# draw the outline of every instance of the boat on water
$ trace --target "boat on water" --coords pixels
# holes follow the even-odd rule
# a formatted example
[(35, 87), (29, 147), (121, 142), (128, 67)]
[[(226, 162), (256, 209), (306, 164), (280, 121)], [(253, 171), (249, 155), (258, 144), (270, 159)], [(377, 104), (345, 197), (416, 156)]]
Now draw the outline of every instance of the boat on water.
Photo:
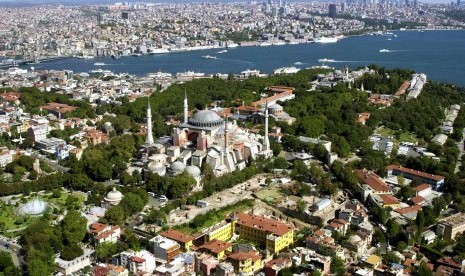
[(139, 57), (143, 55), (140, 53), (135, 53), (133, 54), (132, 55), (132, 56), (137, 57)]
[(205, 75), (205, 73), (197, 73), (193, 71), (188, 71), (184, 72), (181, 72), (176, 74), (177, 79), (178, 78), (182, 78), (191, 77), (191, 78), (198, 77), (204, 77)]
[(283, 41), (280, 41), (272, 43), (272, 45), (278, 46), (282, 45), (286, 45), (287, 44)]
[(300, 62), (295, 62), (294, 65), (302, 65), (304, 63)]
[(113, 73), (109, 70), (95, 69), (97, 70), (91, 70), (90, 73), (95, 74), (108, 74)]
[(217, 57), (209, 55), (204, 55), (206, 56), (202, 56), (202, 58), (209, 59), (217, 59)]
[(324, 44), (329, 43), (334, 43), (338, 42), (339, 39), (336, 37), (322, 37), (318, 38), (315, 38), (314, 41), (316, 43)]
[(96, 62), (95, 61), (94, 66), (105, 66), (106, 64), (102, 62)]
[(88, 55), (84, 55), (82, 56), (78, 56), (78, 58), (83, 59), (93, 59), (94, 57), (95, 56)]
[(297, 41), (289, 41), (288, 44), (291, 45), (296, 45), (300, 43)]
[(235, 48), (239, 46), (239, 45), (235, 43), (231, 43), (227, 45), (227, 48)]
[(217, 53), (222, 54), (222, 53), (226, 53), (229, 51), (227, 50), (220, 50), (222, 51), (218, 51)]
[(151, 55), (158, 54), (163, 54), (171, 52), (167, 49), (163, 48), (156, 48), (154, 49), (149, 49), (150, 52), (147, 54)]
[(379, 52), (382, 53), (390, 52), (390, 50), (386, 49), (380, 49)]
[(121, 56), (117, 55), (111, 55), (111, 58), (117, 60), (121, 58)]
[(262, 46), (272, 46), (272, 44), (268, 42), (261, 42), (257, 45)]
[(322, 59), (318, 59), (318, 62), (322, 63), (326, 63), (337, 62), (333, 59), (324, 58)]
[(276, 69), (275, 69), (273, 73), (277, 75), (282, 74), (292, 74), (296, 73), (300, 71), (300, 69), (295, 67), (284, 67)]

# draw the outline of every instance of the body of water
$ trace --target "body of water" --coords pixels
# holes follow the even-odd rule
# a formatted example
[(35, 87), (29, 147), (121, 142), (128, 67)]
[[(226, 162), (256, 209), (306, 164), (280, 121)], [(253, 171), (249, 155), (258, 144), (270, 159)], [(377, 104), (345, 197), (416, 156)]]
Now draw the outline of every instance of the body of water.
[[(77, 72), (87, 72), (99, 68), (117, 73), (124, 72), (141, 76), (146, 74), (160, 71), (174, 73), (188, 71), (202, 72), (207, 74), (218, 73), (239, 73), (247, 69), (257, 69), (265, 73), (271, 73), (275, 68), (294, 66), (302, 69), (308, 67), (322, 64), (317, 60), (326, 58), (334, 61), (324, 65), (339, 68), (343, 68), (346, 64), (351, 68), (372, 64), (376, 64), (390, 68), (408, 68), (426, 74), (429, 78), (439, 81), (454, 83), (465, 87), (465, 31), (400, 31), (395, 33), (398, 37), (378, 36), (366, 36), (348, 37), (336, 43), (330, 44), (301, 44), (297, 45), (240, 47), (231, 49), (224, 53), (218, 53), (221, 49), (185, 52), (135, 57), (130, 56), (115, 60), (109, 57), (86, 60), (82, 59), (67, 59), (33, 65), (36, 70), (45, 69), (68, 69)], [(204, 59), (205, 55), (217, 56), (217, 59)], [(94, 62), (103, 62), (105, 66), (95, 66)], [(381, 48), (389, 51), (380, 52)]]

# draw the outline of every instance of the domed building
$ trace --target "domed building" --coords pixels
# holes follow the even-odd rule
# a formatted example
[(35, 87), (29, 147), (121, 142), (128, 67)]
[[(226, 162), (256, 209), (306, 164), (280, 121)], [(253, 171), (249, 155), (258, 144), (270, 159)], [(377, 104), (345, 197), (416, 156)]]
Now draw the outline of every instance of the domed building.
[(117, 191), (115, 187), (114, 187), (112, 191), (108, 192), (105, 198), (104, 199), (106, 203), (112, 206), (115, 206), (119, 204), (124, 196), (123, 195), (121, 192)]
[(201, 170), (196, 166), (190, 165), (192, 166), (187, 166), (185, 170), (186, 171), (188, 175), (192, 176), (196, 181), (197, 185), (196, 186), (197, 189), (200, 188), (201, 174)]
[(172, 163), (169, 169), (168, 170), (168, 175), (173, 176), (179, 175), (180, 174), (185, 170), (186, 166), (185, 164), (179, 161), (175, 161), (177, 162)]
[(223, 121), (219, 115), (213, 111), (209, 110), (202, 110), (195, 113), (193, 117), (188, 120), (189, 125), (194, 127), (208, 130), (209, 129), (220, 127), (223, 125)]
[(155, 154), (150, 157), (149, 160), (152, 160), (148, 163), (147, 168), (147, 169), (149, 172), (156, 173), (161, 176), (164, 176), (166, 173), (166, 165), (165, 167), (166, 160), (166, 156), (163, 154)]

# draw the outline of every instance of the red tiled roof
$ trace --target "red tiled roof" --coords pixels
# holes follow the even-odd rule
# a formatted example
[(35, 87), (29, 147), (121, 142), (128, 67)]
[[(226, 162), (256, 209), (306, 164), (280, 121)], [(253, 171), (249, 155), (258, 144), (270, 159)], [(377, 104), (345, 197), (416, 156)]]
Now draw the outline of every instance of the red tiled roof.
[(378, 196), (383, 200), (383, 204), (386, 205), (400, 204), (399, 203), (401, 202), (398, 199), (391, 195), (383, 194)]
[(293, 230), (293, 227), (278, 221), (270, 219), (260, 216), (252, 215), (241, 213), (237, 213), (238, 220), (237, 223), (239, 225), (244, 225), (251, 228), (257, 228), (261, 230), (266, 231), (273, 234), (277, 236), (281, 236)]
[(357, 170), (357, 175), (360, 182), (369, 186), (375, 191), (378, 192), (389, 192), (393, 190), (386, 184), (382, 181), (380, 177), (373, 172), (368, 171), (364, 170)]
[(426, 200), (424, 199), (426, 198), (424, 198), (420, 196), (416, 196), (411, 199), (414, 204), (418, 204)]
[(168, 238), (178, 242), (185, 243), (194, 240), (194, 237), (189, 235), (173, 229), (169, 229), (169, 230), (158, 233), (162, 236), (166, 238)]
[(397, 209), (394, 211), (400, 214), (405, 214), (413, 212), (416, 212), (422, 209), (423, 208), (419, 205), (415, 205), (411, 206)]
[(206, 243), (199, 247), (199, 249), (204, 249), (216, 254), (217, 254), (226, 250), (231, 247), (232, 247), (232, 244), (231, 243), (219, 240), (214, 239)]
[(131, 257), (131, 260), (134, 262), (141, 263), (145, 262), (145, 259), (135, 256)]
[(425, 190), (432, 187), (431, 186), (431, 185), (424, 183), (420, 185), (412, 188), (414, 191), (418, 193), (419, 192)]
[(233, 253), (232, 252), (229, 256), (228, 254), (228, 258), (239, 261), (244, 261), (250, 259), (255, 262), (256, 261), (260, 259), (261, 259), (261, 255), (256, 251), (242, 252), (238, 251)]
[(406, 173), (411, 174), (417, 176), (421, 178), (434, 180), (435, 181), (439, 181), (444, 179), (444, 177), (439, 175), (430, 174), (423, 172), (407, 168), (398, 166), (393, 164), (387, 167), (387, 170), (395, 170)]

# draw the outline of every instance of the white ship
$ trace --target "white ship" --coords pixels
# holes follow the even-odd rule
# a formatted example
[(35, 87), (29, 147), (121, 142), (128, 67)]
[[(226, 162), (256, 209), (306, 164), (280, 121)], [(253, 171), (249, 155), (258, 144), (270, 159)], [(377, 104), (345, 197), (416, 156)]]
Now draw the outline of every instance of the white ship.
[(279, 46), (281, 45), (285, 45), (287, 44), (283, 41), (277, 41), (279, 42), (275, 42), (271, 45)]
[(302, 65), (304, 63), (300, 62), (295, 62), (294, 65)]
[(220, 50), (222, 51), (218, 51), (217, 53), (222, 54), (222, 53), (226, 53), (229, 51), (227, 50)]
[(133, 53), (132, 56), (137, 57), (139, 57), (143, 55), (140, 53)]
[(300, 69), (295, 67), (283, 67), (281, 68), (275, 69), (273, 73), (278, 75), (281, 74), (292, 74), (296, 73), (300, 71)]
[(95, 74), (108, 74), (113, 73), (109, 70), (95, 69), (97, 70), (91, 70), (90, 73)]
[(379, 52), (382, 53), (390, 52), (390, 50), (386, 49), (380, 49)]
[(268, 42), (261, 42), (257, 45), (262, 46), (272, 46), (272, 44)]
[(321, 59), (318, 59), (318, 62), (323, 63), (328, 63), (337, 62), (333, 59), (330, 59), (325, 58)]
[(217, 59), (217, 57), (209, 55), (204, 55), (206, 56), (202, 56), (202, 58), (209, 59)]
[(235, 48), (239, 46), (239, 45), (235, 43), (231, 43), (226, 46), (229, 48)]
[(96, 62), (95, 61), (94, 66), (105, 66), (106, 64), (102, 62)]
[(290, 45), (295, 45), (299, 44), (299, 42), (294, 40), (290, 41), (287, 43)]
[(95, 56), (87, 55), (83, 55), (82, 57), (78, 57), (78, 58), (87, 59), (93, 59), (94, 57)]
[(338, 42), (338, 38), (336, 37), (322, 37), (318, 38), (315, 38), (314, 41), (316, 43), (326, 44), (327, 43), (334, 43)]
[(179, 78), (185, 78), (192, 77), (190, 78), (199, 77), (204, 77), (205, 75), (205, 73), (197, 73), (193, 71), (188, 71), (184, 72), (181, 72), (176, 74), (176, 77)]
[(171, 52), (167, 49), (163, 48), (152, 48), (154, 49), (150, 49), (149, 55), (160, 54), (168, 53)]
[(170, 78), (172, 77), (172, 74), (171, 73), (163, 72), (159, 72), (155, 73), (149, 73), (147, 76), (151, 78), (159, 79)]

